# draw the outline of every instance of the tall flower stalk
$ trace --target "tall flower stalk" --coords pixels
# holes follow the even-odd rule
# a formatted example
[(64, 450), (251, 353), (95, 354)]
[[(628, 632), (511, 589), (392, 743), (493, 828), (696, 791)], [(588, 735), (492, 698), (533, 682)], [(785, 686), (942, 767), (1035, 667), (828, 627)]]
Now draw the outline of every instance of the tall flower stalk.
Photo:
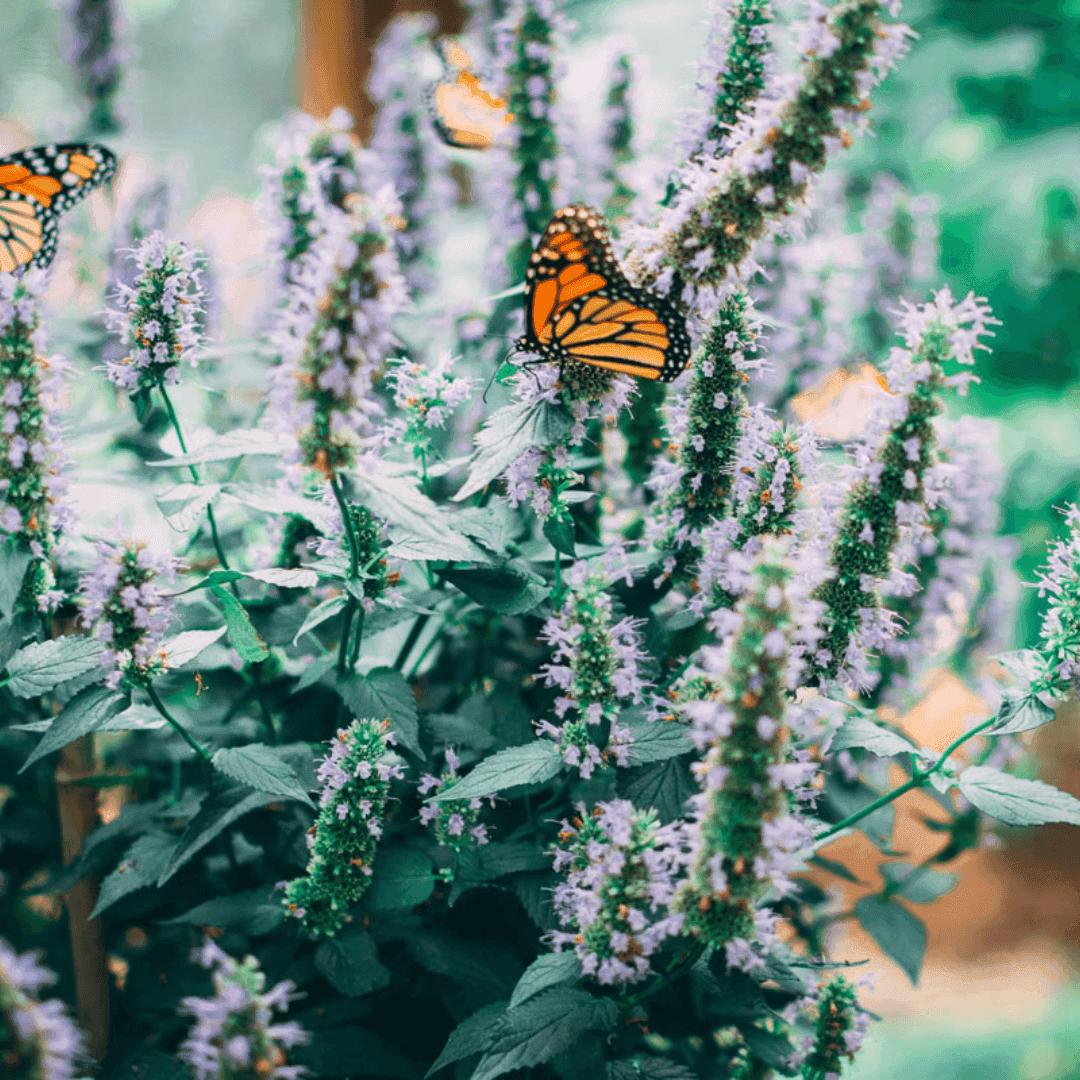
[(122, 130), (122, 125), (116, 113), (116, 98), (122, 82), (124, 53), (121, 43), (123, 27), (122, 9), (117, 0), (63, 0), (61, 6), (68, 20), (68, 61), (75, 69), (79, 90), (89, 103), (89, 113), (85, 128), (86, 136), (92, 138), (113, 134)]

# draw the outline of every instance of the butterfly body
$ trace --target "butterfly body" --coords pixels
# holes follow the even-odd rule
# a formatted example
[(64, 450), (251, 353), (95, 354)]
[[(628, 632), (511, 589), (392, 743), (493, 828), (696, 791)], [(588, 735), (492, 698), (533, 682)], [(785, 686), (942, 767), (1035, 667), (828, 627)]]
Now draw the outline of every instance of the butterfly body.
[(115, 174), (115, 156), (104, 147), (94, 144), (75, 143), (32, 147), (0, 159), (0, 272), (10, 273), (23, 266), (47, 267), (51, 262), (56, 252), (59, 217)]
[(580, 364), (650, 380), (673, 381), (688, 365), (691, 347), (683, 316), (665, 299), (629, 283), (617, 262), (602, 215), (586, 205), (574, 204), (556, 212), (530, 258), (526, 273), (526, 332), (517, 344), (518, 349), (536, 354), (563, 367)]

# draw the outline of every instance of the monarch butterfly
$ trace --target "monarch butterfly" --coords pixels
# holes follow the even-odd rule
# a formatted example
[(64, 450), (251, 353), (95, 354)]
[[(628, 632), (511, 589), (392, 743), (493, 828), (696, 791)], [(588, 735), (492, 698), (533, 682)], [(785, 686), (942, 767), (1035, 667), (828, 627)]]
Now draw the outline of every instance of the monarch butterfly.
[(46, 268), (54, 257), (57, 244), (57, 222), (61, 215), (114, 175), (117, 161), (109, 150), (97, 144), (77, 143), (32, 147), (0, 159), (0, 272), (10, 273), (26, 264)]
[(526, 272), (526, 331), (515, 347), (564, 365), (571, 361), (651, 380), (670, 382), (679, 376), (690, 361), (691, 347), (684, 320), (668, 300), (630, 284), (617, 263), (602, 216), (587, 205), (575, 204), (556, 211), (531, 257)]
[(502, 141), (508, 133), (514, 117), (507, 112), (506, 101), (489, 93), (472, 70), (472, 62), (466, 51), (456, 42), (444, 40), (437, 45), (443, 62), (445, 77), (431, 88), (428, 97), (429, 109), (434, 126), (445, 143), (459, 148), (484, 150)]
[(793, 397), (790, 402), (791, 411), (800, 422), (810, 422), (821, 436), (839, 442), (845, 442), (861, 434), (865, 428), (877, 399), (892, 392), (883, 375), (869, 363), (863, 363), (855, 370), (840, 368), (831, 372), (816, 384)]

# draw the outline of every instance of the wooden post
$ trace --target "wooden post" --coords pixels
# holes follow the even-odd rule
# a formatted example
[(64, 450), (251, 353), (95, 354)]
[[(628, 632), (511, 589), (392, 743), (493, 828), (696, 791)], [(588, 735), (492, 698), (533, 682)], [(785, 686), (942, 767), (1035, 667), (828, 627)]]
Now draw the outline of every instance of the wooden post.
[[(98, 881), (94, 876), (84, 878), (65, 895), (69, 923), (79, 1025), (87, 1035), (89, 1051), (97, 1061), (103, 1058), (109, 1043), (110, 985), (101, 919), (88, 920), (98, 898)], [(93, 735), (87, 735), (66, 746), (61, 752), (55, 775), (59, 812), (63, 863), (69, 865), (81, 852), (85, 838), (98, 826), (97, 788), (71, 782), (96, 772), (96, 759)]]
[(314, 116), (325, 119), (335, 107), (344, 106), (354, 116), (358, 136), (365, 142), (370, 134), (373, 109), (365, 91), (373, 47), (389, 21), (397, 14), (408, 12), (431, 12), (438, 18), (438, 33), (455, 34), (463, 28), (466, 13), (457, 0), (301, 0), (297, 55), (297, 95), (300, 108)]

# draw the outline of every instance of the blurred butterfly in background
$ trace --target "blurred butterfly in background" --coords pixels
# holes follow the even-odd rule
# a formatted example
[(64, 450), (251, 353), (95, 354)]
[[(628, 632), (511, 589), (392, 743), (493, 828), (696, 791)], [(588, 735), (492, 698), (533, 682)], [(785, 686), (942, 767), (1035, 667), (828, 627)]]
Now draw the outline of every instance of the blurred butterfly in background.
[(95, 144), (76, 143), (33, 147), (0, 159), (0, 272), (10, 273), (23, 266), (47, 267), (56, 254), (59, 217), (115, 174), (116, 160), (110, 150)]
[(574, 204), (556, 212), (531, 256), (526, 275), (525, 335), (515, 344), (520, 351), (535, 353), (562, 366), (569, 360), (645, 379), (672, 382), (690, 363), (691, 346), (684, 319), (667, 299), (630, 284), (617, 262), (602, 215), (584, 204)]
[(428, 104), (433, 123), (442, 140), (451, 146), (468, 149), (483, 150), (507, 140), (513, 119), (504, 100), (489, 93), (472, 69), (472, 60), (459, 43), (443, 39), (437, 46), (444, 68), (444, 78), (429, 89)]

